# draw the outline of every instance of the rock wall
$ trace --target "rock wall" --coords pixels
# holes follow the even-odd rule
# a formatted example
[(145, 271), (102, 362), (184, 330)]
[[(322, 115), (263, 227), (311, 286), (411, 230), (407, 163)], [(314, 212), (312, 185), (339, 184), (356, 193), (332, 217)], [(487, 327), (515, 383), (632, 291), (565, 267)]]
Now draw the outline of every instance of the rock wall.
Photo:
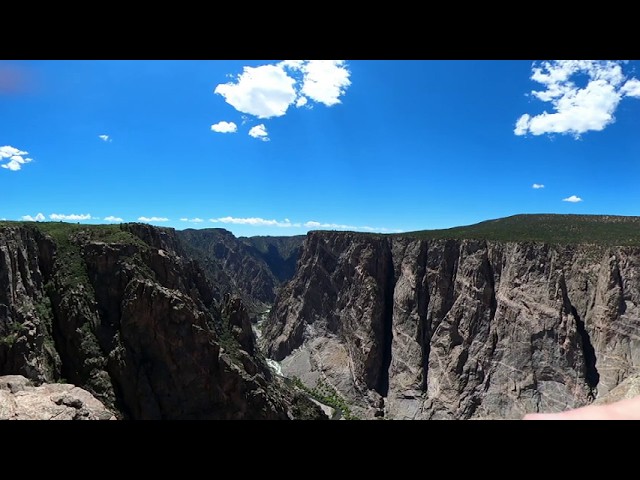
[(311, 231), (304, 244), (296, 275), (280, 292), (260, 341), (269, 356), (282, 362), (284, 373), (297, 376), (311, 386), (322, 377), (361, 409), (363, 416), (384, 415), (389, 418), (519, 418), (526, 412), (557, 411), (588, 404), (640, 370), (640, 249), (636, 247), (609, 247), (590, 245), (552, 245), (531, 242), (515, 243), (474, 240), (419, 240), (406, 237)]
[(0, 228), (0, 375), (23, 375), (37, 384), (65, 380), (87, 390), (122, 418), (143, 419), (291, 419), (292, 404), (300, 399), (272, 374), (264, 360), (255, 351), (248, 318), (242, 303), (229, 297), (219, 298), (197, 263), (183, 256), (173, 230), (140, 225), (105, 226), (47, 225), (41, 226), (19, 225)]

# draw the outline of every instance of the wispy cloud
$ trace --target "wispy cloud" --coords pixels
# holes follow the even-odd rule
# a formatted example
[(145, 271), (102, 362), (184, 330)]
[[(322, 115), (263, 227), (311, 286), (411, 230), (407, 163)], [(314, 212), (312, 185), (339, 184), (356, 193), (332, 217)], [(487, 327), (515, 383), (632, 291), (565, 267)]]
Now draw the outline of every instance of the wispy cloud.
[[(216, 85), (214, 93), (220, 95), (240, 113), (247, 114), (259, 119), (268, 119), (285, 115), (290, 106), (311, 108), (315, 102), (329, 107), (341, 103), (341, 99), (346, 93), (347, 88), (351, 85), (350, 72), (345, 61), (341, 60), (287, 60), (274, 64), (269, 64), (256, 67), (245, 66), (239, 75), (231, 77), (232, 81)], [(259, 137), (265, 139), (266, 134)], [(247, 120), (243, 117), (243, 124)]]
[(138, 221), (147, 223), (154, 222), (165, 222), (169, 221), (169, 218), (163, 217), (157, 217), (155, 216), (149, 217), (142, 216), (138, 218)]
[(46, 219), (44, 215), (42, 213), (38, 213), (35, 217), (33, 217), (30, 215), (26, 215), (21, 217), (22, 220), (27, 221), (43, 221)]
[(203, 223), (204, 221), (203, 219), (196, 217), (191, 219), (184, 217), (179, 219), (181, 222), (198, 223)]
[(105, 142), (110, 142), (112, 141), (109, 135), (103, 134), (104, 135), (99, 135), (98, 138), (99, 138)]
[[(556, 60), (533, 65), (530, 79), (543, 85), (545, 89), (538, 91), (531, 91), (532, 96), (544, 102), (552, 105), (553, 113), (544, 112), (537, 115), (523, 114), (516, 122), (514, 132), (517, 136), (529, 133), (536, 135), (559, 133), (572, 135), (577, 138), (586, 131), (600, 131), (615, 121), (614, 113), (623, 97), (631, 97), (640, 98), (640, 81), (635, 78), (627, 79), (622, 70), (623, 61)], [(574, 81), (581, 74), (588, 78), (587, 84), (581, 88)]]
[(49, 217), (51, 220), (60, 221), (72, 221), (89, 220), (92, 218), (90, 214), (71, 214), (67, 215), (63, 214), (50, 214)]
[(124, 221), (123, 218), (114, 216), (108, 216), (104, 218), (104, 221), (113, 222), (122, 222)]
[(271, 219), (266, 219), (258, 217), (250, 217), (240, 218), (228, 216), (227, 217), (213, 218), (209, 219), (209, 222), (238, 225), (245, 225), (259, 227), (271, 227), (292, 228), (315, 229), (352, 230), (359, 231), (382, 232), (401, 232), (402, 230), (383, 228), (385, 227), (358, 226), (333, 223), (324, 223), (315, 221), (299, 222), (293, 222), (287, 218), (282, 221)]
[(270, 220), (257, 217), (239, 218), (229, 216), (214, 219), (210, 219), (210, 222), (217, 223), (222, 223), (240, 225), (263, 226), (271, 226), (287, 228), (290, 227), (301, 227), (301, 223), (293, 223), (286, 219), (284, 221)]
[(24, 156), (29, 154), (27, 151), (23, 151), (11, 146), (6, 145), (0, 147), (0, 162), (4, 162), (8, 160), (8, 163), (4, 163), (0, 165), (1, 168), (7, 169), (11, 171), (16, 171), (20, 170), (24, 164), (30, 163), (33, 160)]
[(269, 141), (268, 133), (264, 124), (260, 124), (260, 125), (255, 126), (249, 130), (248, 134), (252, 137), (257, 138), (263, 141)]
[(237, 125), (233, 122), (220, 121), (218, 123), (211, 125), (211, 130), (215, 132), (222, 133), (233, 133), (237, 132)]
[(534, 183), (532, 186), (533, 189), (543, 189), (545, 186), (542, 184)]
[(583, 199), (575, 195), (572, 195), (572, 196), (562, 199), (562, 201), (566, 202), (575, 203), (582, 202), (583, 200)]
[(400, 232), (403, 230), (390, 229), (383, 227), (359, 226), (342, 224), (332, 223), (326, 223), (314, 221), (308, 221), (304, 223), (304, 227), (312, 229), (322, 229), (345, 230), (360, 230), (372, 232)]

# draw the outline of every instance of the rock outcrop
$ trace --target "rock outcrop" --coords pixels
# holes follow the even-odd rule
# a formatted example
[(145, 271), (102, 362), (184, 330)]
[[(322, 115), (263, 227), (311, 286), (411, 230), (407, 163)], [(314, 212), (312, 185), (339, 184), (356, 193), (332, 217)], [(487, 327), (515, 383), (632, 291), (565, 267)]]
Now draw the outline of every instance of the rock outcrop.
[(115, 420), (116, 416), (87, 391), (70, 384), (43, 384), (39, 386), (34, 386), (31, 381), (21, 375), (11, 375), (7, 376), (0, 376), (0, 420)]
[(284, 375), (297, 376), (311, 388), (319, 378), (330, 384), (357, 407), (362, 416), (407, 419), (519, 418), (529, 412), (562, 410), (587, 404), (611, 391), (626, 378), (640, 371), (640, 248), (591, 245), (555, 245), (533, 242), (501, 242), (482, 240), (420, 240), (412, 237), (330, 232), (311, 232), (305, 241), (295, 277), (280, 291), (260, 341), (268, 356), (280, 361)]
[[(285, 419), (295, 417), (296, 403), (305, 402), (273, 374), (255, 349), (246, 310), (239, 300), (219, 295), (196, 262), (184, 256), (174, 231), (144, 225), (96, 226), (44, 223), (0, 227), (0, 375), (23, 375), (38, 384), (55, 382), (64, 379), (87, 390), (122, 418), (139, 419)], [(314, 415), (313, 408), (304, 408), (305, 414)]]

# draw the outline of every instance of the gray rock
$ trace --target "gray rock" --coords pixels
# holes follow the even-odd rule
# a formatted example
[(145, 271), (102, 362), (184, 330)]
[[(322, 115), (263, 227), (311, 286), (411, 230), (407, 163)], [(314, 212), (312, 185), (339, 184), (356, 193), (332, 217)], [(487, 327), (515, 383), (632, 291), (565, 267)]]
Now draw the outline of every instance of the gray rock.
[(39, 386), (35, 386), (25, 377), (13, 375), (0, 377), (0, 420), (115, 420), (116, 416), (87, 391), (70, 384), (43, 384)]
[(527, 412), (562, 410), (582, 406), (607, 393), (640, 368), (640, 249), (636, 247), (610, 247), (591, 245), (553, 245), (531, 242), (498, 242), (478, 240), (420, 240), (399, 236), (388, 237), (347, 232), (311, 232), (304, 243), (296, 275), (280, 292), (259, 341), (269, 356), (281, 362), (284, 373), (304, 370), (303, 381), (312, 382), (316, 377), (326, 379), (345, 396), (374, 416), (380, 396), (384, 399), (385, 417), (403, 419), (521, 418)]
[[(41, 226), (55, 232), (55, 237), (43, 234), (36, 225), (0, 226), (0, 374), (20, 374), (37, 384), (50, 383), (64, 378), (89, 392), (120, 417), (134, 419), (286, 419), (296, 415), (291, 413), (297, 398), (281, 379), (275, 378), (257, 352), (246, 310), (241, 301), (228, 297), (223, 302), (198, 264), (184, 255), (173, 229), (162, 229), (138, 224), (113, 227), (60, 224)], [(85, 402), (82, 396), (61, 395), (52, 400), (54, 407), (46, 406), (46, 412), (84, 411), (77, 398)], [(297, 406), (305, 416), (322, 415), (321, 409)], [(222, 338), (225, 331), (232, 331), (228, 338)]]

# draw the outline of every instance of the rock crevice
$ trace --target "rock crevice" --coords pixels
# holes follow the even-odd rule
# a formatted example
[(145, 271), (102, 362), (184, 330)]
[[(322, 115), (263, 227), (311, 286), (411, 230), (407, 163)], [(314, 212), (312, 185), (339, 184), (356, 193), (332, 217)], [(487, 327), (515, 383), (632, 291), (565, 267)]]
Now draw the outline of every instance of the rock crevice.
[(640, 284), (640, 250), (636, 247), (606, 247), (594, 245), (555, 245), (533, 242), (502, 242), (483, 240), (434, 240), (335, 232), (310, 232), (303, 246), (296, 275), (279, 293), (260, 342), (269, 356), (282, 361), (283, 373), (294, 372), (311, 385), (318, 377), (334, 386), (366, 416), (379, 416), (380, 397), (384, 397), (385, 415), (391, 418), (518, 418), (528, 411), (556, 411), (588, 404), (640, 369)]

